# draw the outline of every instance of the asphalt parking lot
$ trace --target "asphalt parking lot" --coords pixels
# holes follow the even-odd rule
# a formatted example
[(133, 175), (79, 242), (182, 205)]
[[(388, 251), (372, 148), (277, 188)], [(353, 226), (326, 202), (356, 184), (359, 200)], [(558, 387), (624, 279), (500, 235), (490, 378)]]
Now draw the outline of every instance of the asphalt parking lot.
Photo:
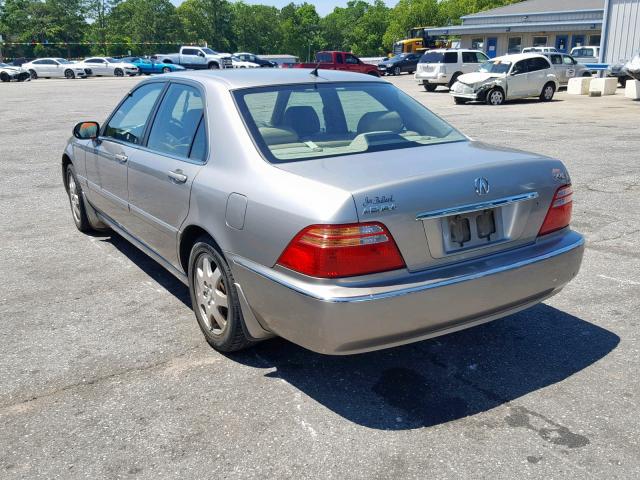
[(479, 105), (456, 106), (446, 92), (426, 93), (409, 76), (391, 80), (474, 139), (562, 158), (571, 172), (575, 191), (574, 228), (584, 233), (588, 240), (582, 272), (561, 294), (536, 307), (480, 327), (404, 347), (349, 357), (328, 357), (312, 353), (283, 340), (268, 341), (251, 350), (225, 357), (207, 346), (190, 309), (187, 288), (117, 235), (83, 236), (75, 229), (61, 180), (60, 157), (73, 125), (80, 120), (102, 120), (138, 78), (36, 81), (0, 85), (0, 175), (0, 246), (0, 478), (182, 478), (406, 479), (411, 478), (640, 478), (639, 327), (640, 316), (640, 103), (625, 99), (621, 90), (612, 98), (571, 97), (561, 91), (554, 102), (523, 101), (498, 107)]

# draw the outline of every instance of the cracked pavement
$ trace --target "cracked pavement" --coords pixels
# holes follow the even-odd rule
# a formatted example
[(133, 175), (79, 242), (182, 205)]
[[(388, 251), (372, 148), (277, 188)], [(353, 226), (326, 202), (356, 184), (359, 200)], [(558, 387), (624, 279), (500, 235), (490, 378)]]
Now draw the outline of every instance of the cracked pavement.
[(561, 91), (554, 102), (522, 101), (496, 108), (479, 105), (456, 106), (446, 92), (426, 93), (406, 74), (390, 80), (470, 136), (486, 142), (538, 152), (563, 159), (570, 171), (575, 191), (574, 228), (587, 235), (587, 247), (582, 272), (561, 294), (532, 309), (473, 329), (395, 349), (348, 357), (325, 357), (278, 339), (237, 354), (224, 356), (208, 348), (193, 317), (186, 288), (123, 239), (107, 235), (86, 236), (75, 230), (61, 180), (59, 161), (66, 139), (77, 120), (102, 119), (138, 79), (42, 80), (1, 85), (3, 114), (0, 118), (0, 208), (0, 324), (0, 479), (142, 478), (305, 478), (309, 479), (514, 478), (639, 478), (638, 427), (640, 388), (636, 379), (640, 362), (638, 335), (640, 303), (640, 137), (637, 133), (640, 103), (625, 99), (620, 89), (615, 97), (571, 97)]

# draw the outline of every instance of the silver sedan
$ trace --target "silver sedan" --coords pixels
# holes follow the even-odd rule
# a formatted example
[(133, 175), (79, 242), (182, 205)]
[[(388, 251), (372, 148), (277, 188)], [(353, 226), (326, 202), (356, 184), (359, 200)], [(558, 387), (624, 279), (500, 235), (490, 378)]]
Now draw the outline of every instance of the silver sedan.
[(243, 71), (191, 72), (148, 79), (131, 90), (101, 126), (91, 121), (77, 124), (62, 157), (62, 171), (75, 225), (82, 231), (110, 228), (126, 238), (189, 286), (195, 316), (208, 342), (219, 351), (234, 351), (276, 334), (319, 353), (348, 354), (405, 344), (484, 323), (530, 307), (559, 292), (578, 273), (583, 253), (583, 237), (571, 229), (572, 189), (569, 174), (560, 161), (535, 154), (495, 147), (472, 141), (394, 86), (378, 78), (346, 72), (293, 69), (248, 69)]

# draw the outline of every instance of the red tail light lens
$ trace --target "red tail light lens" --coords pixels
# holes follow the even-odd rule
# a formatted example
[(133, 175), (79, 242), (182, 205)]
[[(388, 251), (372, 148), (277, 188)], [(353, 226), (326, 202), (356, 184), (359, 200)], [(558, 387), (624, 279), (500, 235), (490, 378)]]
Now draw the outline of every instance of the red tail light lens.
[(296, 235), (279, 258), (278, 264), (306, 275), (323, 278), (333, 278), (354, 276), (399, 269), (406, 265), (391, 235), (382, 223), (359, 223), (357, 224), (327, 225), (313, 225), (306, 228)]
[(555, 194), (542, 226), (538, 235), (544, 235), (561, 229), (569, 225), (571, 220), (573, 191), (571, 185), (564, 185), (557, 190)]

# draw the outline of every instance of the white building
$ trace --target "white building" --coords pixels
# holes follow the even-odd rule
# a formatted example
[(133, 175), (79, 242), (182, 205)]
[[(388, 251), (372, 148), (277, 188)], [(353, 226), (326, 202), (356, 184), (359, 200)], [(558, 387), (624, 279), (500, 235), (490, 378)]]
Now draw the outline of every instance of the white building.
[[(541, 46), (551, 46), (562, 52), (569, 52), (574, 46), (600, 45), (605, 3), (605, 0), (528, 0), (462, 17), (462, 25), (424, 29), (429, 36), (446, 35), (460, 36), (462, 48), (472, 48), (485, 51), (489, 57), (494, 57), (509, 53), (520, 53), (524, 47)], [(638, 0), (610, 0), (615, 1), (635, 2)]]

